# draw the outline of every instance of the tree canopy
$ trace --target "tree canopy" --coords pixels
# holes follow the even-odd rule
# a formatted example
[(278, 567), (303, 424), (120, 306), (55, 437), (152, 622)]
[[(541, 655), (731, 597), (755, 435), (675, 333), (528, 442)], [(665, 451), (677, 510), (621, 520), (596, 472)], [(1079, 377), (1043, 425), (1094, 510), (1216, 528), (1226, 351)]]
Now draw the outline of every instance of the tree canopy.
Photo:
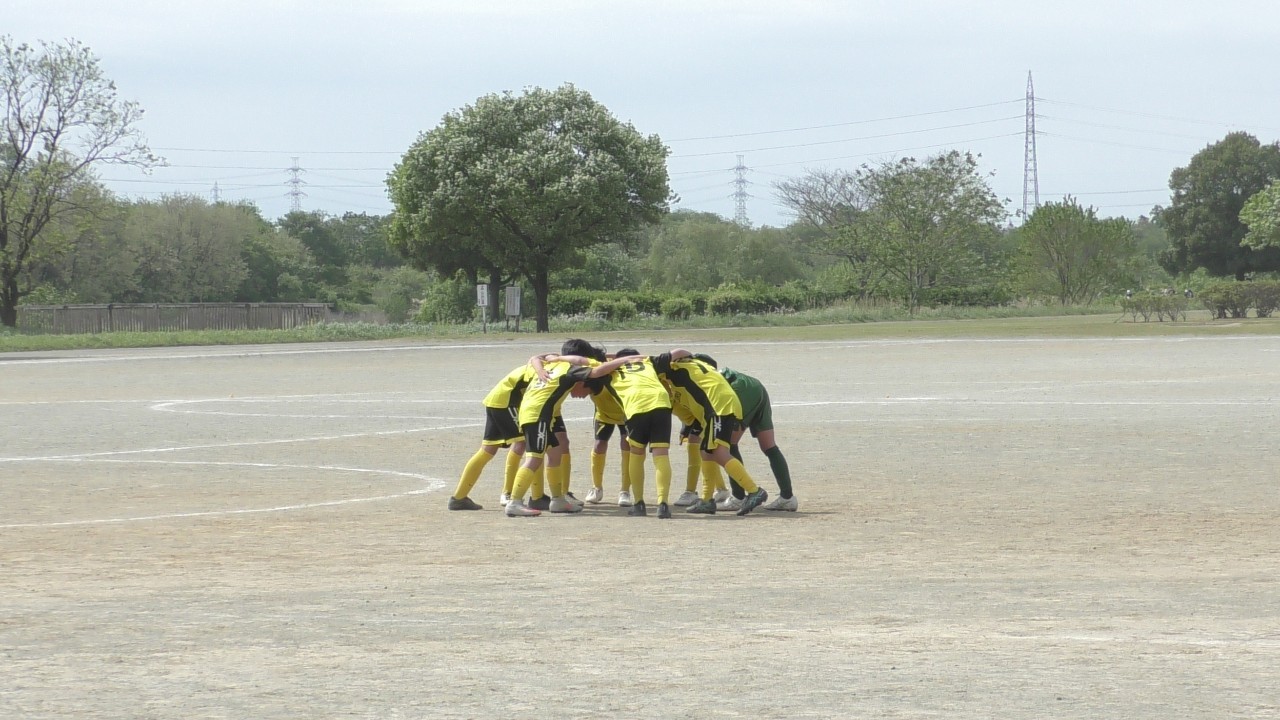
[(1280, 270), (1280, 248), (1268, 247), (1257, 248), (1241, 244), (1249, 230), (1239, 217), (1245, 202), (1280, 177), (1280, 143), (1263, 145), (1252, 134), (1235, 132), (1195, 154), (1186, 167), (1175, 169), (1171, 174), (1170, 187), (1173, 192), (1170, 206), (1160, 211), (1156, 217), (1168, 234), (1172, 246), (1161, 258), (1161, 265), (1173, 275), (1202, 268), (1213, 276), (1233, 276), (1239, 280), (1251, 272)]
[(640, 225), (656, 221), (668, 208), (670, 192), (665, 161), (669, 151), (656, 135), (643, 136), (632, 126), (616, 119), (587, 93), (569, 84), (555, 90), (529, 89), (519, 95), (508, 93), (487, 95), (459, 111), (446, 115), (437, 127), (421, 135), (391, 172), (387, 185), (395, 208), (390, 229), (391, 242), (417, 265), (446, 273), (487, 267), (527, 278), (536, 294), (538, 331), (548, 330), (547, 304), (550, 271), (579, 261), (574, 252), (596, 244), (620, 241)]
[(868, 283), (877, 275), (892, 279), (911, 310), (918, 308), (922, 290), (944, 284), (962, 284), (975, 275), (997, 236), (997, 224), (1006, 214), (1002, 204), (978, 171), (975, 157), (952, 150), (920, 162), (912, 157), (859, 168), (851, 172), (812, 172), (801, 179), (778, 184), (778, 196), (802, 221), (822, 232), (819, 247), (861, 269)]
[(1094, 208), (1083, 208), (1071, 197), (1060, 203), (1047, 203), (1037, 208), (1018, 233), (1022, 248), (1024, 267), (1029, 288), (1055, 295), (1061, 304), (1089, 304), (1110, 285), (1130, 285), (1137, 272), (1138, 251), (1131, 223), (1123, 218), (1099, 219)]

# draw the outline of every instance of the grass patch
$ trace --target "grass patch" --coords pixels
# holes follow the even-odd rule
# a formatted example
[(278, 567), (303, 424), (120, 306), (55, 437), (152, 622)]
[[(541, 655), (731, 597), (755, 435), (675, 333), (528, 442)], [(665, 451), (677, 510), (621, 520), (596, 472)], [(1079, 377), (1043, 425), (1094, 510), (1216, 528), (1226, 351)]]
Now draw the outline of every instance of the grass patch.
[[(1040, 306), (1005, 308), (963, 308), (923, 309), (913, 316), (897, 307), (864, 307), (851, 305), (796, 313), (710, 317), (701, 316), (682, 321), (643, 317), (620, 324), (591, 319), (555, 318), (550, 323), (550, 337), (584, 336), (609, 342), (640, 343), (644, 337), (654, 342), (771, 339), (813, 340), (978, 337), (1128, 337), (1280, 334), (1280, 318), (1212, 320), (1208, 311), (1191, 311), (1184, 322), (1135, 322), (1115, 309)], [(519, 334), (491, 324), (485, 329), (478, 323), (453, 325), (377, 324), (321, 324), (286, 330), (140, 332), (64, 335), (26, 335), (0, 329), (0, 352), (183, 346), (234, 345), (391, 340), (530, 340), (539, 336), (529, 330), (534, 324), (527, 320)]]

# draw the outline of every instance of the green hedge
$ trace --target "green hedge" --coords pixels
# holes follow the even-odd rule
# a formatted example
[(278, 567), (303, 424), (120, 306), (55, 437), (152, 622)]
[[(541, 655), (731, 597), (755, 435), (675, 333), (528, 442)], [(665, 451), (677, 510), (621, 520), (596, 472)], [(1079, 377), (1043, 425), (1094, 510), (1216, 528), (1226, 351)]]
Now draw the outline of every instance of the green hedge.
[(1120, 304), (1123, 312), (1130, 314), (1135, 322), (1140, 315), (1145, 323), (1154, 317), (1159, 321), (1163, 321), (1167, 319), (1171, 321), (1184, 320), (1189, 300), (1181, 294), (1169, 295), (1153, 293), (1144, 293), (1120, 299)]
[(1251, 282), (1219, 282), (1207, 286), (1200, 291), (1199, 297), (1204, 306), (1212, 313), (1215, 319), (1238, 318), (1247, 318), (1249, 309), (1254, 310), (1257, 317), (1261, 318), (1270, 317), (1280, 306), (1280, 281), (1266, 280), (1260, 280)]

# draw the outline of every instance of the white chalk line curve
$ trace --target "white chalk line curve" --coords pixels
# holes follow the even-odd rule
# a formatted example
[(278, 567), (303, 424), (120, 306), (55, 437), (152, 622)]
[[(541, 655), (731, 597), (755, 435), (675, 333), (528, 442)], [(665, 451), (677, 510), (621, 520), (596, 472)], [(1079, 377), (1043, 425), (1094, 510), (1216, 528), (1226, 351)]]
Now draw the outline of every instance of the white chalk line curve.
[(0, 525), (0, 530), (15, 529), (48, 528), (145, 522), (161, 520), (274, 513), (392, 500), (424, 494), (445, 488), (447, 481), (415, 473), (387, 470), (338, 466), (282, 464), (253, 462), (141, 460), (124, 460), (89, 458), (35, 458), (31, 461), (76, 462), (104, 462), (133, 464), (200, 465), (314, 470), (340, 472), (350, 472), (396, 476), (425, 481), (428, 486), (412, 490), (385, 495), (361, 497), (311, 503), (302, 503), (262, 508), (243, 508), (175, 513), (167, 513), (139, 516), (60, 521), (40, 523), (21, 523)]

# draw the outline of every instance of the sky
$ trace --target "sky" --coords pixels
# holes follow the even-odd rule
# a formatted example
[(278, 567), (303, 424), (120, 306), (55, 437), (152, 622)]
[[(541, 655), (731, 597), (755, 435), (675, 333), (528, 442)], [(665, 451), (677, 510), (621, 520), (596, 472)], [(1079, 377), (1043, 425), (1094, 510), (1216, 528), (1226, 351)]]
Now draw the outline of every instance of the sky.
[[(1017, 225), (1016, 213), (1035, 199), (1026, 146), (1034, 138), (1034, 167), (1040, 203), (1073, 197), (1102, 216), (1138, 217), (1169, 201), (1169, 174), (1231, 131), (1246, 131), (1266, 144), (1280, 139), (1280, 2), (1273, 0), (1080, 0), (1070, 3), (1029, 0), (651, 0), (645, 3), (604, 0), (223, 0), (217, 3), (180, 0), (3, 0), (0, 32), (18, 43), (75, 39), (90, 48), (124, 100), (137, 101), (145, 113), (138, 127), (165, 165), (145, 174), (131, 167), (100, 167), (99, 176), (117, 195), (138, 200), (180, 194), (255, 203), (269, 220), (298, 207), (308, 212), (385, 214), (394, 210), (385, 191), (386, 175), (418, 136), (484, 95), (574, 84), (644, 135), (657, 134), (671, 150), (668, 166), (678, 208), (735, 217), (743, 191), (747, 218), (755, 226), (786, 226), (792, 218), (776, 199), (775, 184), (815, 170), (851, 169), (912, 157), (921, 160), (952, 149), (971, 152)], [(1028, 77), (1034, 83), (1034, 112), (1028, 112)]]

